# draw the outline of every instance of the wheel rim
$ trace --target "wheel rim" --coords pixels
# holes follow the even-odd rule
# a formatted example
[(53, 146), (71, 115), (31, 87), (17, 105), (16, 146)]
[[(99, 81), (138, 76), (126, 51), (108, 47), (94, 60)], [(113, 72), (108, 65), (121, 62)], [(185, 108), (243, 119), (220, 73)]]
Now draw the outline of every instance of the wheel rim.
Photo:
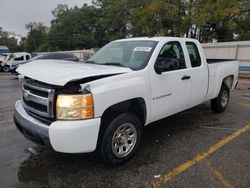
[(228, 92), (226, 91), (225, 90), (222, 94), (221, 101), (221, 105), (223, 108), (226, 107), (229, 100)]
[(126, 156), (131, 153), (131, 152), (135, 146), (137, 141), (137, 131), (135, 127), (132, 123), (125, 123), (121, 125), (120, 125), (118, 129), (115, 132), (112, 138), (112, 151), (115, 156), (119, 158), (125, 157)]
[(8, 67), (4, 67), (3, 70), (4, 72), (8, 72), (9, 70), (9, 68)]

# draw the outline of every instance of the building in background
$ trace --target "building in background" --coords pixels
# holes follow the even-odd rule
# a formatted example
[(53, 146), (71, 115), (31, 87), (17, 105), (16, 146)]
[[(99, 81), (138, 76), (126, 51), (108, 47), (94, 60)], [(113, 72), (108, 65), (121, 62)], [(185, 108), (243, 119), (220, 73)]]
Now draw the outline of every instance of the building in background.
[(229, 59), (235, 59), (239, 60), (240, 64), (240, 68), (239, 66), (240, 72), (241, 74), (245, 74), (250, 75), (250, 41), (238, 41), (234, 42), (226, 42), (214, 43), (210, 43), (202, 44), (205, 54), (207, 58)]
[(3, 53), (9, 53), (9, 48), (6, 46), (0, 46), (0, 54)]

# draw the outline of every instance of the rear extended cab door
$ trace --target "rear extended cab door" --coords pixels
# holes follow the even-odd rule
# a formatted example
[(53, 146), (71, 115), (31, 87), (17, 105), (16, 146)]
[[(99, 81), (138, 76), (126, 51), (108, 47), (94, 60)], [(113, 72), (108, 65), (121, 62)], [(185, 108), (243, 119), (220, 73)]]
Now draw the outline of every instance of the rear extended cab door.
[(187, 59), (186, 60), (189, 66), (188, 68), (189, 74), (191, 77), (191, 95), (190, 99), (189, 108), (197, 105), (203, 103), (207, 94), (208, 90), (208, 84), (209, 78), (208, 67), (206, 61), (206, 59), (200, 44), (197, 40), (187, 39), (185, 39), (185, 46), (184, 50), (187, 55)]

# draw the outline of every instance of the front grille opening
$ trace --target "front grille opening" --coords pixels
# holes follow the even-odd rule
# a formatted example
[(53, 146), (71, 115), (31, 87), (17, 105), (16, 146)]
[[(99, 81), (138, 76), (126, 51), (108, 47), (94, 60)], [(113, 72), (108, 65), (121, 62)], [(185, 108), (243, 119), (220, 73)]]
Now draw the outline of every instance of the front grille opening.
[(23, 98), (24, 103), (28, 106), (36, 110), (38, 110), (42, 112), (47, 113), (47, 106), (42, 105), (34, 102), (32, 101), (28, 101), (24, 99), (26, 98)]
[(43, 97), (48, 98), (48, 92), (34, 89), (34, 88), (26, 86), (27, 85), (23, 85), (23, 88), (30, 91), (32, 93), (39, 96)]
[(51, 123), (55, 121), (55, 119), (53, 118), (49, 118), (40, 116), (30, 111), (28, 111), (26, 110), (28, 114), (36, 119), (41, 122), (49, 126)]
[(42, 117), (43, 118), (54, 118), (54, 114), (53, 109), (54, 104), (53, 97), (54, 99), (55, 90), (47, 87), (43, 86), (42, 87), (32, 83), (24, 82), (23, 85), (23, 94), (22, 99), (24, 107), (27, 111)]

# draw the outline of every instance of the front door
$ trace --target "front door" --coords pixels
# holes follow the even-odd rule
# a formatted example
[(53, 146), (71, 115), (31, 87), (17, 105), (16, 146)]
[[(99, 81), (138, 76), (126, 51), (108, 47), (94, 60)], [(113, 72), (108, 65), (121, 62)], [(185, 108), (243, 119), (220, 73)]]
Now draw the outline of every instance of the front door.
[[(172, 41), (165, 44), (162, 48), (159, 54), (155, 63), (154, 70), (150, 70), (151, 84), (151, 96), (152, 104), (151, 102), (152, 114), (152, 121), (163, 118), (181, 111), (187, 109), (189, 105), (191, 94), (191, 76), (187, 68), (182, 47), (180, 43), (176, 41)], [(157, 65), (160, 65), (160, 70), (158, 70)]]

